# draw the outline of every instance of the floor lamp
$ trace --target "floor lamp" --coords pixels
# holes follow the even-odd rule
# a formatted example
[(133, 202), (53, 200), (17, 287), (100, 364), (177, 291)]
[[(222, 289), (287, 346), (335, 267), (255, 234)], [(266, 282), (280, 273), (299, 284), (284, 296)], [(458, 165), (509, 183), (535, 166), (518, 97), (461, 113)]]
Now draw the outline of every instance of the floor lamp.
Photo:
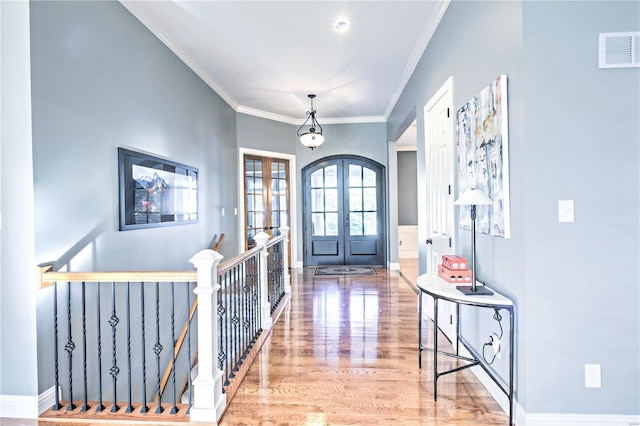
[(475, 224), (476, 220), (476, 205), (490, 205), (494, 203), (483, 191), (473, 188), (471, 188), (462, 193), (458, 199), (453, 203), (456, 205), (466, 205), (470, 206), (471, 212), (471, 252), (472, 250), (471, 267), (472, 277), (471, 286), (457, 286), (456, 288), (464, 294), (467, 295), (493, 295), (492, 291), (483, 286), (479, 287), (476, 284), (476, 250), (475, 246), (476, 238)]

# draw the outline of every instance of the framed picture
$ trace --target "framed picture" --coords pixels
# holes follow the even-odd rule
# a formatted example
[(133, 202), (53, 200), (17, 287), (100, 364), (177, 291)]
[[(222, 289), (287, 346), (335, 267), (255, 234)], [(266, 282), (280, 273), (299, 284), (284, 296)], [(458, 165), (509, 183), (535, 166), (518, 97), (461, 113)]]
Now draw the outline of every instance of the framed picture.
[[(477, 188), (486, 193), (494, 203), (488, 206), (477, 206), (476, 228), (478, 232), (510, 239), (509, 167), (508, 140), (507, 75), (501, 75), (456, 112), (456, 142), (458, 193), (461, 194), (469, 188)], [(470, 230), (471, 226), (469, 205), (459, 209), (459, 228)]]
[(120, 214), (120, 231), (181, 224), (194, 223), (198, 221), (198, 172), (197, 168), (122, 148), (118, 148), (119, 192)]

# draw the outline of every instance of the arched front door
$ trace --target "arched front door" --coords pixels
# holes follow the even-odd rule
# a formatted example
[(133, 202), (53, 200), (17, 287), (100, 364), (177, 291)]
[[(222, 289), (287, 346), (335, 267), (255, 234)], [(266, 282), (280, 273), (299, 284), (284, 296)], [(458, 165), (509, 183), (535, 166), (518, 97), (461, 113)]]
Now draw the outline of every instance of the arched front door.
[(304, 262), (305, 266), (320, 265), (384, 265), (385, 239), (385, 216), (384, 167), (376, 162), (362, 157), (350, 156), (334, 156), (316, 161), (303, 169), (304, 207)]

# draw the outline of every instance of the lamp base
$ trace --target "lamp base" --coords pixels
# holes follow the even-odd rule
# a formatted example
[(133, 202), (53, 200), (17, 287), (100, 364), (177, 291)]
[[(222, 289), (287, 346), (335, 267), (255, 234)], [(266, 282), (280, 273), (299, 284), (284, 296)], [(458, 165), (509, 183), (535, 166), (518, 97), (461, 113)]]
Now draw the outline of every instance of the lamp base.
[(472, 286), (458, 286), (455, 288), (461, 292), (466, 295), (472, 296), (477, 295), (493, 295), (494, 293), (490, 290), (483, 286), (476, 286), (475, 292)]

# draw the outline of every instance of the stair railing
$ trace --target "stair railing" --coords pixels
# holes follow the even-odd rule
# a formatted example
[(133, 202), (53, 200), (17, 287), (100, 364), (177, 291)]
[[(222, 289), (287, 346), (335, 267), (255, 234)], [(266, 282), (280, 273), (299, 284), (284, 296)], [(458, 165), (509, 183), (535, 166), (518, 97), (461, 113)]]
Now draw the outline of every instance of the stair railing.
[[(164, 413), (163, 394), (167, 389), (172, 390), (169, 414), (188, 413), (191, 421), (209, 421), (220, 418), (231, 398), (223, 389), (233, 383), (239, 384), (277, 316), (277, 308), (291, 288), (287, 262), (288, 227), (281, 227), (282, 235), (272, 239), (266, 234), (256, 236), (257, 247), (220, 265), (223, 256), (212, 250), (203, 250), (190, 259), (197, 271), (131, 272), (53, 272), (51, 264), (41, 266), (41, 288), (53, 287), (53, 338), (55, 394), (54, 411), (104, 411), (107, 398), (112, 400), (110, 412), (119, 413), (138, 413), (144, 415), (154, 409), (148, 403), (153, 402), (156, 414)], [(178, 403), (178, 396), (184, 390), (176, 385), (176, 376), (186, 376), (188, 403)], [(126, 364), (126, 402), (119, 401), (118, 395), (122, 394), (120, 374)], [(81, 405), (74, 393), (74, 378), (82, 373)], [(66, 353), (67, 378), (61, 382), (60, 368), (65, 357)], [(160, 364), (162, 356), (170, 362), (161, 379)], [(103, 383), (103, 368), (108, 368), (112, 386)], [(154, 364), (155, 378), (147, 376), (147, 363)], [(191, 371), (197, 358), (197, 376), (191, 384)], [(82, 342), (82, 360), (75, 353), (78, 341)], [(177, 339), (175, 324), (185, 323)], [(59, 392), (61, 386), (68, 396), (65, 404)], [(181, 355), (180, 345), (186, 340), (187, 353)], [(158, 396), (154, 402), (147, 398), (149, 394)], [(197, 328), (197, 336), (192, 336), (192, 327)], [(111, 352), (103, 356), (103, 346)], [(172, 348), (169, 352), (163, 350), (166, 345)], [(136, 301), (140, 306), (132, 309)]]

